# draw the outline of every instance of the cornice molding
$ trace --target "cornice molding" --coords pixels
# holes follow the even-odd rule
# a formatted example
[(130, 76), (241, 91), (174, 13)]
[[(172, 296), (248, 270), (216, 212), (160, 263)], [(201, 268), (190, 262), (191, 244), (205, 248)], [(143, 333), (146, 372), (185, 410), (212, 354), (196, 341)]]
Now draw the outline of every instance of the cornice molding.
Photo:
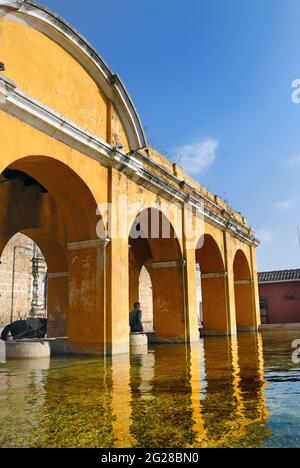
[(68, 250), (71, 251), (85, 250), (89, 249), (98, 248), (103, 248), (109, 245), (110, 241), (110, 239), (106, 238), (108, 239), (98, 239), (92, 240), (80, 241), (68, 243)]
[[(163, 177), (161, 178), (146, 169), (138, 158), (136, 152), (132, 155), (123, 153), (102, 140), (98, 137), (86, 131), (74, 123), (17, 88), (15, 83), (3, 75), (0, 75), (0, 109), (18, 119), (88, 156), (93, 158), (106, 167), (112, 167), (132, 178), (139, 184), (157, 194), (169, 200), (187, 204), (195, 209), (199, 216), (204, 216), (206, 221), (222, 230), (227, 232), (251, 246), (258, 246), (260, 242), (241, 228), (240, 223), (227, 220), (204, 205), (203, 200), (200, 193), (198, 199), (186, 194), (180, 190), (173, 187), (165, 181), (165, 175), (161, 167)], [(180, 180), (176, 179), (179, 185)]]

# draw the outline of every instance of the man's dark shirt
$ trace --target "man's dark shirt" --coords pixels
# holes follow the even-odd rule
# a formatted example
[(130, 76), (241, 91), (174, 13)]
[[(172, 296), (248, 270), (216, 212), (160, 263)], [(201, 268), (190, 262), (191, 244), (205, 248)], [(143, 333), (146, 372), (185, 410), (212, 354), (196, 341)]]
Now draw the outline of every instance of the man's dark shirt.
[(133, 310), (129, 315), (129, 321), (131, 332), (134, 333), (143, 332), (142, 319), (142, 311), (140, 310)]

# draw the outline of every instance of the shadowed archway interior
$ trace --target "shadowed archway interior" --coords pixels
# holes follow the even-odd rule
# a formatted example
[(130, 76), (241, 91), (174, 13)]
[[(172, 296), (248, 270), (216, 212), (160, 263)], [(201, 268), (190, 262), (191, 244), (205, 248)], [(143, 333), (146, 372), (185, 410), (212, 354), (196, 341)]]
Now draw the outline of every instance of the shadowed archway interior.
[(184, 341), (187, 335), (187, 318), (185, 313), (184, 294), (184, 272), (182, 268), (182, 255), (179, 243), (172, 225), (163, 213), (156, 209), (150, 208), (140, 213), (133, 224), (129, 238), (129, 305), (131, 309), (133, 304), (139, 297), (139, 280), (141, 269), (145, 266), (151, 279), (153, 303), (153, 325), (156, 341)]
[(94, 242), (96, 238), (96, 227), (99, 220), (97, 216), (97, 204), (88, 187), (78, 175), (66, 165), (53, 158), (41, 156), (30, 156), (16, 161), (1, 174), (0, 185), (0, 245), (1, 251), (14, 233), (20, 232), (30, 237), (42, 250), (48, 265), (48, 315), (49, 319), (48, 336), (53, 337), (68, 336), (72, 341), (87, 344), (96, 340), (103, 347), (104, 333), (103, 307), (105, 302), (101, 300), (101, 273), (99, 269), (102, 254), (100, 250), (89, 246), (82, 248), (82, 243)]
[(242, 250), (238, 250), (235, 256), (233, 267), (235, 288), (235, 303), (237, 327), (238, 331), (248, 330), (252, 328), (254, 329), (257, 327), (253, 291), (253, 282), (249, 265), (246, 256)]
[(196, 263), (199, 265), (201, 274), (201, 285), (202, 307), (204, 334), (222, 334), (227, 335), (229, 332), (227, 299), (226, 286), (226, 277), (225, 268), (221, 252), (217, 243), (211, 235), (205, 235), (203, 241), (203, 245), (196, 250)]

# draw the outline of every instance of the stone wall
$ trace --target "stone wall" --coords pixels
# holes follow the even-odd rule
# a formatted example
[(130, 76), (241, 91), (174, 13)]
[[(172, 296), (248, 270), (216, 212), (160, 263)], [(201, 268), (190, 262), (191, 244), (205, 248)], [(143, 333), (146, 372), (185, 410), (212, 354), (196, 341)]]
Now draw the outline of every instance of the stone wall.
[(24, 235), (19, 233), (14, 236), (8, 243), (1, 256), (0, 273), (0, 324), (6, 324), (19, 319), (23, 319), (32, 316), (44, 316), (46, 313), (45, 292), (47, 268), (44, 258), (40, 251), (31, 239)]

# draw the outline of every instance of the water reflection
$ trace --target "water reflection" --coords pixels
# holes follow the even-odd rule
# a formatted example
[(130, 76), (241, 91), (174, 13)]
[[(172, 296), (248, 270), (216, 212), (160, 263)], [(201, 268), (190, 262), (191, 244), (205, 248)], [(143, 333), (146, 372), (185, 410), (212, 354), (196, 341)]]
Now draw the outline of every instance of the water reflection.
[(265, 447), (283, 447), (292, 448), (300, 446), (300, 413), (299, 409), (300, 403), (300, 365), (292, 362), (292, 342), (300, 338), (298, 329), (293, 331), (281, 331), (276, 334), (272, 333), (267, 333), (263, 335), (263, 344), (265, 364), (265, 377), (268, 384), (266, 391), (267, 402), (270, 413), (269, 424), (272, 428), (273, 435), (267, 441)]
[(137, 447), (174, 447), (191, 446), (195, 440), (195, 433), (193, 429), (193, 414), (191, 400), (191, 381), (188, 351), (184, 346), (161, 346), (155, 348), (154, 352), (147, 356), (133, 356), (131, 363), (132, 419), (131, 431), (135, 438)]
[(31, 446), (31, 442), (35, 435), (40, 423), (38, 415), (39, 415), (45, 402), (46, 394), (44, 384), (44, 376), (48, 372), (51, 360), (45, 359), (34, 361), (18, 361), (0, 365), (0, 447), (11, 446), (26, 447)]
[[(272, 345), (263, 343), (261, 335), (245, 334), (236, 339), (222, 338), (209, 338), (189, 347), (176, 345), (153, 347), (146, 355), (118, 356), (106, 361), (93, 358), (54, 359), (49, 362), (14, 362), (0, 366), (0, 446), (5, 447), (21, 446), (26, 447), (230, 447), (240, 446), (255, 447), (267, 445), (271, 435), (270, 429), (266, 381), (270, 383), (275, 364), (280, 367), (288, 358), (281, 355), (280, 362), (269, 359), (268, 365), (264, 366), (263, 348)], [(266, 367), (267, 377), (263, 374)], [(276, 373), (280, 373), (277, 366)]]

